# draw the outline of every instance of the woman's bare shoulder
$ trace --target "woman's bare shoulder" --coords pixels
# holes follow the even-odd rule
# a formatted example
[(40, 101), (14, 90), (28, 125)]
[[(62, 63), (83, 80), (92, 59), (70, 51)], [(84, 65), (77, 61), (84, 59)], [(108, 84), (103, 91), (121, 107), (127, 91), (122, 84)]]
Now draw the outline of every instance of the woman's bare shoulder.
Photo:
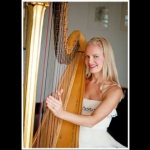
[(103, 94), (107, 92), (108, 91), (109, 91), (113, 92), (117, 90), (119, 93), (119, 90), (122, 94), (122, 89), (121, 88), (117, 83), (110, 81), (104, 81), (103, 86), (102, 92)]
[(118, 99), (119, 102), (123, 96), (123, 91), (121, 87), (116, 83), (110, 82), (105, 82), (104, 87), (102, 92), (103, 94), (103, 98), (110, 97), (111, 97), (112, 100), (114, 96), (115, 99)]

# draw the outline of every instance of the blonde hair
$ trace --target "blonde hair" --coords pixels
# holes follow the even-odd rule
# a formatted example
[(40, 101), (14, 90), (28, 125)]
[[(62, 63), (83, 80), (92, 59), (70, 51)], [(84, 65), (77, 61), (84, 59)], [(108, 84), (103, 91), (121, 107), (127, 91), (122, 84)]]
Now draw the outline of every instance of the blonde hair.
[[(104, 56), (105, 59), (104, 60), (103, 69), (102, 67), (103, 77), (103, 81), (108, 79), (112, 81), (113, 82), (115, 82), (121, 87), (119, 82), (117, 69), (116, 66), (115, 62), (114, 53), (111, 45), (107, 40), (102, 37), (94, 37), (88, 41), (86, 47), (90, 45), (97, 45), (102, 46), (103, 50), (102, 48)], [(87, 78), (88, 76), (88, 78), (91, 77), (91, 74), (88, 74)]]

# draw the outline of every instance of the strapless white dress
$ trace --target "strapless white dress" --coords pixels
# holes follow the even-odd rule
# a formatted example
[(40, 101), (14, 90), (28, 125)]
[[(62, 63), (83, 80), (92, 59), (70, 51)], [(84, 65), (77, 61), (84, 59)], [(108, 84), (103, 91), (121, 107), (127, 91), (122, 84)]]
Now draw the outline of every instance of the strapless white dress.
[[(108, 128), (113, 117), (117, 116), (117, 113), (115, 108), (107, 117), (100, 122), (96, 124), (96, 125), (91, 128), (82, 126), (80, 126), (79, 139), (79, 148), (127, 148), (117, 141), (107, 132), (107, 128)], [(83, 100), (82, 113), (82, 114), (86, 115), (90, 115), (96, 108), (101, 102), (102, 101), (93, 100), (89, 100), (84, 98)]]

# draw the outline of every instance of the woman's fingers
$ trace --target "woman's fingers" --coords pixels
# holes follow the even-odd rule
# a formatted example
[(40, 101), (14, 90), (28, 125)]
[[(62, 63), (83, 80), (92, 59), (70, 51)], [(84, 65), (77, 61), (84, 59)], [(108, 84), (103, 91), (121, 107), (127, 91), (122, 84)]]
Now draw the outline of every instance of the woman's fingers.
[(52, 108), (57, 108), (55, 107), (60, 108), (61, 104), (62, 104), (61, 101), (59, 101), (52, 96), (48, 96), (50, 97), (47, 97), (46, 102), (48, 107), (49, 106)]
[(51, 102), (58, 104), (60, 104), (60, 100), (59, 102), (58, 99), (54, 98), (56, 97), (50, 96), (48, 97)]
[(55, 98), (59, 100), (60, 100), (61, 96), (62, 92), (63, 94), (63, 89), (59, 90), (61, 91), (57, 91), (57, 89), (55, 93), (54, 91), (51, 95)]
[(61, 94), (63, 93), (63, 89), (59, 90), (61, 91), (57, 91), (54, 93), (52, 93), (52, 97), (50, 94), (46, 99), (46, 104), (49, 109), (56, 113), (57, 112), (62, 110), (63, 108), (62, 107)]

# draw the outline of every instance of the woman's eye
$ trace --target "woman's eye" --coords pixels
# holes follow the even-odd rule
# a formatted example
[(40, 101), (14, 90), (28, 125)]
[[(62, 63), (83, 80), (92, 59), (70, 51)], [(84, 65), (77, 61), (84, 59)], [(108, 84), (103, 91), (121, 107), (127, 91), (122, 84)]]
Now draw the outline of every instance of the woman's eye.
[(89, 58), (89, 56), (85, 56), (85, 58)]
[(94, 58), (98, 58), (100, 56), (95, 55), (97, 56), (94, 56)]

